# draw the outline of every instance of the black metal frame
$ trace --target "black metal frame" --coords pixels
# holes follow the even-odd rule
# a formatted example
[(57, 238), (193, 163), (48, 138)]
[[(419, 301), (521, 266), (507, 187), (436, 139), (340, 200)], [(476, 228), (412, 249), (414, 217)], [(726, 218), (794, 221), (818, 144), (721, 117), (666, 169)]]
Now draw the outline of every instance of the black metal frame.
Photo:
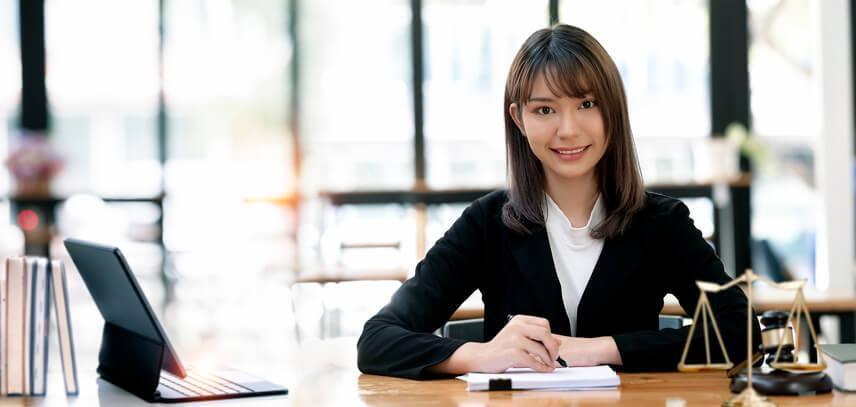
[(413, 144), (414, 152), (414, 181), (416, 186), (426, 186), (426, 171), (424, 125), (424, 96), (423, 92), (424, 66), (424, 46), (423, 35), (422, 0), (411, 0), (411, 35), (412, 57), (411, 62), (413, 94), (414, 124)]
[[(710, 17), (711, 114), (712, 137), (721, 137), (729, 124), (738, 123), (751, 129), (748, 60), (749, 35), (748, 30), (748, 13), (745, 0), (718, 0), (708, 2)], [(722, 223), (732, 225), (729, 235), (734, 239), (733, 267), (738, 276), (752, 265), (750, 245), (751, 233), (751, 190), (747, 188), (731, 195), (731, 218)], [(745, 157), (741, 157), (740, 170), (751, 173), (749, 162)], [(734, 24), (734, 22), (747, 22), (744, 24)]]
[(50, 126), (45, 76), (45, 38), (44, 15), (44, 0), (19, 0), (20, 55), (22, 68), (21, 73), (21, 103), (19, 115), (19, 127), (23, 129), (39, 132), (46, 132)]

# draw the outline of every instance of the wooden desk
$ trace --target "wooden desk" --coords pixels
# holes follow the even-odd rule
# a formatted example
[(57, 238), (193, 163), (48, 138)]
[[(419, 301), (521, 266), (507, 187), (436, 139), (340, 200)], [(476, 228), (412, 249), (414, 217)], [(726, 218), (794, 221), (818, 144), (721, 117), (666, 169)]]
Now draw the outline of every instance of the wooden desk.
[[(296, 359), (274, 369), (270, 366), (258, 369), (272, 371), (264, 376), (289, 387), (290, 395), (205, 403), (205, 405), (306, 406), (502, 406), (509, 405), (542, 406), (582, 405), (663, 406), (689, 406), (702, 405), (717, 406), (733, 396), (728, 389), (729, 382), (724, 372), (620, 374), (622, 384), (618, 389), (603, 391), (555, 392), (527, 391), (467, 392), (465, 383), (455, 379), (428, 381), (419, 381), (361, 374), (356, 367), (355, 338), (342, 338), (303, 345)], [(53, 371), (49, 377), (47, 397), (26, 399), (16, 398), (0, 399), (0, 405), (33, 406), (75, 405), (82, 406), (113, 405), (151, 406), (139, 399), (106, 382), (96, 378), (93, 365), (80, 370), (81, 394), (67, 399), (62, 392), (62, 385), (58, 370)], [(826, 395), (798, 397), (777, 397), (772, 399), (779, 405), (824, 406), (856, 405), (856, 395), (834, 392)]]

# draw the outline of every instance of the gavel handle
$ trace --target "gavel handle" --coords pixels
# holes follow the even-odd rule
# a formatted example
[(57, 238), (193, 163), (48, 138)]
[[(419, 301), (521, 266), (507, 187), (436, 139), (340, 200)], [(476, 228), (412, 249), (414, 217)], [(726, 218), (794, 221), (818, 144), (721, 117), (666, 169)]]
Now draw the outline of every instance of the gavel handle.
[[(746, 360), (744, 360), (733, 367), (727, 371), (727, 377), (732, 378), (738, 374), (746, 368)], [(764, 356), (764, 354), (760, 352), (753, 353), (752, 361), (752, 365), (755, 366), (758, 362), (762, 360)]]

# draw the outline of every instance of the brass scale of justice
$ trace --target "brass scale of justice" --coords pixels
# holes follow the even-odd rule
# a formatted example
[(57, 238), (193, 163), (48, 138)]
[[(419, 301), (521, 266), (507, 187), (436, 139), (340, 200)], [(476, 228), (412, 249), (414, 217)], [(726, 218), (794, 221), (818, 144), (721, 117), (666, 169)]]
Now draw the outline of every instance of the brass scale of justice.
[[(780, 290), (796, 290), (795, 296), (785, 324), (780, 329), (766, 330), (762, 333), (762, 349), (769, 350), (777, 343), (775, 357), (771, 360), (767, 359), (769, 366), (775, 370), (765, 373), (755, 371), (756, 385), (760, 385), (769, 394), (805, 394), (831, 392), (832, 385), (828, 376), (823, 373), (826, 365), (806, 303), (803, 289), (807, 280), (789, 281), (778, 283), (754, 273), (749, 268), (744, 274), (723, 285), (709, 282), (696, 281), (700, 294), (692, 323), (678, 368), (681, 372), (693, 372), (717, 370), (735, 370), (727, 353), (708, 298), (708, 293), (716, 293), (742, 283), (746, 283), (747, 309), (747, 358), (745, 362), (746, 374), (732, 377), (731, 391), (737, 392), (740, 388), (744, 388), (738, 395), (723, 403), (724, 406), (771, 406), (776, 405), (753, 388), (753, 370), (752, 365), (763, 357), (752, 350), (752, 282), (759, 281)], [(686, 364), (686, 357), (700, 316), (702, 317), (706, 356), (706, 364)], [(804, 315), (817, 353), (817, 363), (800, 362), (798, 357), (801, 320)], [(725, 360), (723, 363), (711, 363), (710, 342), (708, 332), (708, 320), (709, 318)], [(782, 358), (785, 344), (793, 345), (793, 357)], [(791, 330), (795, 330), (795, 335), (791, 336)], [(793, 359), (790, 361), (783, 361), (779, 359)]]

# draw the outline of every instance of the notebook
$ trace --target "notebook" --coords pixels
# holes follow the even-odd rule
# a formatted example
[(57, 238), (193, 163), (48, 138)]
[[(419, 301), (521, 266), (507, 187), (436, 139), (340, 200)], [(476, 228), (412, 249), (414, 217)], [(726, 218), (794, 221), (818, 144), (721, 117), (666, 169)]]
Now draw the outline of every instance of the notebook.
[(615, 388), (620, 385), (620, 378), (611, 367), (604, 365), (603, 366), (558, 368), (549, 373), (542, 373), (526, 368), (513, 368), (503, 373), (496, 374), (484, 373), (470, 373), (457, 378), (468, 382), (467, 391), (501, 390), (583, 390)]

